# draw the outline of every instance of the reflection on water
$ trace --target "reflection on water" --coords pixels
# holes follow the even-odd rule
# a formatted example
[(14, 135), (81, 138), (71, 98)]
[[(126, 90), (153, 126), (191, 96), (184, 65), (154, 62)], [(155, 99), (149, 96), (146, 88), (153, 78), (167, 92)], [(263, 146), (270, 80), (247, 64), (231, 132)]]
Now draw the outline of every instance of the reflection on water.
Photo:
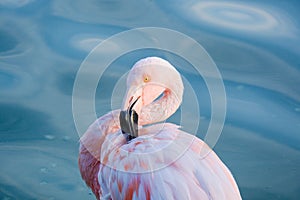
[[(207, 25), (216, 28), (224, 28), (228, 30), (226, 31), (233, 30), (238, 31), (249, 32), (260, 35), (261, 34), (271, 33), (272, 34), (280, 34), (276, 30), (286, 32), (285, 27), (288, 21), (280, 22), (281, 19), (276, 16), (268, 12), (268, 8), (261, 3), (260, 7), (252, 3), (253, 4), (238, 2), (207, 2), (189, 1), (193, 5), (179, 7), (178, 9), (186, 9), (186, 11), (190, 11), (189, 14), (183, 17), (188, 17), (192, 21)], [(180, 11), (180, 15), (185, 12)], [(290, 29), (286, 33), (290, 33)]]
[[(0, 153), (1, 159), (0, 172), (0, 199), (94, 199), (80, 177), (77, 167), (78, 136), (73, 123), (71, 103), (73, 83), (78, 69), (82, 61), (97, 44), (112, 35), (134, 27), (151, 26), (165, 27), (180, 31), (192, 37), (205, 47), (216, 63), (224, 79), (227, 95), (228, 105), (226, 123), (220, 139), (215, 147), (216, 151), (232, 171), (237, 180), (244, 199), (298, 199), (300, 195), (300, 145), (299, 129), (300, 125), (300, 79), (299, 56), (300, 48), (298, 2), (294, 1), (229, 1), (225, 2), (188, 0), (184, 2), (169, 0), (163, 2), (147, 0), (126, 2), (118, 1), (70, 1), (0, 0)], [(139, 56), (158, 54), (164, 55), (179, 63), (178, 69), (197, 91), (201, 113), (201, 121), (198, 136), (203, 138), (210, 118), (210, 101), (203, 80), (187, 67), (186, 63), (165, 52), (142, 50), (122, 57), (115, 61), (100, 82), (98, 87), (96, 105), (98, 114), (101, 115), (110, 110), (111, 91), (118, 79), (129, 69), (129, 65)], [(170, 119), (176, 121), (178, 112)], [(106, 52), (114, 52), (113, 47)], [(192, 113), (194, 108), (189, 108)]]

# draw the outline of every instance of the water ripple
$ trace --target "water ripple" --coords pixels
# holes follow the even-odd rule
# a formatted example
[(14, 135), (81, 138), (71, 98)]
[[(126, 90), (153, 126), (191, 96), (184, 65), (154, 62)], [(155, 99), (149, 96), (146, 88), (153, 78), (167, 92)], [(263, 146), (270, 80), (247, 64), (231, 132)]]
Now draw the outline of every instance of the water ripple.
[(16, 141), (29, 140), (44, 139), (46, 135), (50, 135), (58, 132), (53, 125), (49, 123), (49, 117), (44, 113), (27, 108), (20, 105), (12, 104), (0, 104), (0, 133), (1, 137), (0, 142)]
[(85, 22), (93, 24), (107, 24), (121, 26), (137, 26), (137, 22), (139, 22), (140, 26), (145, 26), (145, 24), (151, 20), (156, 19), (157, 21), (161, 21), (161, 16), (157, 9), (155, 15), (151, 12), (148, 11), (156, 5), (151, 1), (147, 0), (131, 1), (130, 3), (125, 1), (111, 0), (107, 1), (91, 0), (92, 1), (79, 0), (75, 1), (71, 0), (65, 0), (63, 1), (53, 1), (53, 7), (52, 7), (54, 15), (80, 22)]
[[(232, 81), (241, 84), (245, 84), (266, 89), (271, 90), (300, 102), (300, 89), (298, 86), (300, 83), (300, 71), (293, 65), (291, 65), (281, 58), (266, 50), (251, 44), (241, 41), (225, 39), (222, 37), (214, 37), (213, 40), (209, 45), (208, 51), (212, 52), (211, 55), (222, 72), (223, 78), (227, 81)], [(216, 49), (214, 44), (218, 44), (218, 48)]]
[(188, 21), (205, 29), (212, 30), (216, 30), (230, 34), (242, 33), (248, 36), (253, 36), (252, 34), (263, 36), (296, 36), (296, 29), (293, 23), (293, 19), (280, 9), (275, 9), (271, 6), (266, 4), (257, 4), (249, 2), (240, 2), (236, 1), (232, 2), (216, 1), (203, 1), (187, 0), (184, 5), (177, 3), (170, 3), (163, 6), (167, 9), (171, 9), (177, 13), (182, 18), (188, 20)]
[[(74, 153), (70, 150), (72, 146), (59, 145), (51, 143), (37, 142), (30, 141), (29, 143), (22, 142), (22, 144), (0, 144), (0, 148), (1, 164), (0, 168), (1, 172), (0, 177), (0, 195), (1, 199), (5, 197), (11, 199), (91, 199), (94, 197), (89, 195), (89, 191), (81, 180), (77, 166), (77, 159)], [(65, 147), (64, 148), (58, 148), (58, 146)]]
[(0, 44), (1, 42), (0, 50), (0, 54), (4, 52), (6, 52), (13, 49), (17, 46), (18, 42), (16, 38), (15, 38), (11, 35), (2, 30), (0, 30)]
[[(94, 47), (104, 40), (110, 36), (126, 29), (116, 26), (107, 25), (103, 25), (99, 26), (80, 22), (76, 22), (66, 19), (56, 17), (52, 17), (47, 20), (47, 26), (42, 28), (44, 39), (47, 44), (52, 50), (57, 51), (62, 55), (65, 55), (69, 57), (79, 58), (83, 59)], [(60, 29), (56, 29), (57, 26), (64, 27)], [(53, 34), (53, 30), (55, 30), (55, 34)]]
[(3, 6), (11, 8), (15, 8), (22, 7), (33, 2), (34, 1), (36, 0), (0, 0), (0, 5)]
[(40, 87), (35, 82), (33, 78), (28, 72), (24, 71), (18, 66), (13, 65), (0, 62), (0, 92), (1, 100), (6, 99), (10, 99), (13, 97), (22, 97), (29, 96)]
[(268, 30), (273, 29), (279, 25), (279, 23), (276, 18), (269, 13), (267, 11), (253, 6), (233, 3), (225, 2), (201, 2), (197, 3), (191, 7), (192, 14), (199, 20), (208, 24), (230, 29), (233, 29), (247, 31), (252, 31), (256, 32)]

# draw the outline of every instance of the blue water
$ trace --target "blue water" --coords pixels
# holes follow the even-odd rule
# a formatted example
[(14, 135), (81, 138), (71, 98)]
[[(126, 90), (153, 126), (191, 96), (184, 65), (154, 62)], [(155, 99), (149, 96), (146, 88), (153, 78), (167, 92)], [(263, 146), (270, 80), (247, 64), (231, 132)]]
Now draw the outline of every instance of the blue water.
[[(179, 31), (195, 39), (205, 48), (217, 65), (224, 80), (227, 98), (227, 114), (223, 132), (214, 149), (231, 170), (239, 186), (243, 199), (300, 199), (300, 193), (300, 59), (300, 18), (299, 13), (300, 3), (296, 1), (223, 1), (169, 0), (163, 1), (149, 0), (121, 1), (114, 0), (88, 1), (80, 0), (48, 1), (26, 0), (0, 0), (0, 183), (0, 199), (95, 199), (81, 179), (77, 166), (78, 136), (72, 116), (72, 91), (76, 74), (83, 60), (98, 43), (117, 33), (134, 28), (147, 26), (168, 28)], [(172, 56), (171, 52), (164, 52), (153, 49), (144, 49), (121, 56), (113, 63), (100, 80), (96, 96), (96, 109), (99, 116), (110, 110), (110, 100), (114, 84), (130, 67), (133, 62), (139, 57), (150, 55)], [(209, 121), (210, 111), (210, 101), (203, 80), (196, 72), (185, 70), (185, 65), (178, 69), (197, 91), (202, 119), (197, 135), (202, 138)], [(181, 60), (177, 61), (189, 65)]]

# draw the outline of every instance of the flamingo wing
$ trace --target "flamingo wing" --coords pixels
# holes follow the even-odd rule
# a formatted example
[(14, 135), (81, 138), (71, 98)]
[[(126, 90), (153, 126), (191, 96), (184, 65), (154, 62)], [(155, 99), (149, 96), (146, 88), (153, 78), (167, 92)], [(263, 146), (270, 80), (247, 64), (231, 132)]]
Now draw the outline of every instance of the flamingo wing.
[(118, 118), (120, 110), (116, 110), (111, 112), (110, 112), (97, 119), (94, 123), (90, 125), (88, 129), (80, 139), (80, 143), (79, 154), (78, 162), (79, 168), (82, 178), (86, 183), (92, 190), (98, 200), (102, 195), (98, 179), (98, 175), (100, 162), (101, 147), (107, 135), (115, 132), (120, 129), (119, 124)]
[[(215, 199), (241, 199), (238, 188), (233, 177), (228, 169), (212, 150), (204, 157), (200, 157), (202, 149), (210, 150), (208, 146), (201, 140), (193, 136), (178, 129), (178, 126), (172, 124), (154, 125), (141, 130), (148, 134), (137, 137), (128, 144), (120, 132), (110, 135), (107, 140), (103, 143), (101, 155), (101, 162), (98, 177), (101, 187), (101, 191), (106, 194), (110, 194), (113, 199)], [(151, 135), (150, 133), (156, 133)]]

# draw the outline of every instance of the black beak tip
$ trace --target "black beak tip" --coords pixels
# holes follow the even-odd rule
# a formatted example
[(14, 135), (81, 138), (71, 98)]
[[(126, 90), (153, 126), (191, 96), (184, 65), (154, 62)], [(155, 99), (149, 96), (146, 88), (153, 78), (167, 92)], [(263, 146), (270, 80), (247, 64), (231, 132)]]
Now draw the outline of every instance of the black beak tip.
[(134, 104), (136, 103), (139, 98), (139, 96), (126, 111), (121, 111), (119, 117), (121, 130), (124, 135), (125, 135), (127, 142), (137, 137), (138, 135), (138, 116), (137, 112), (133, 109)]

